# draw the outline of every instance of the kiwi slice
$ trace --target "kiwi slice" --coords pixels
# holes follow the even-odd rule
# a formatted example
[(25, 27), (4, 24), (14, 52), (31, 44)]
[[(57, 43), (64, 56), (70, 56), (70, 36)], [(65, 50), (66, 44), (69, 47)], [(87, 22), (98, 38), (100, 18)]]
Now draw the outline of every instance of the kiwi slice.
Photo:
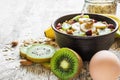
[(27, 56), (26, 56), (28, 60), (32, 61), (33, 62), (49, 62), (51, 58), (55, 52), (56, 51), (54, 47), (49, 45), (43, 44), (34, 44), (36, 45), (32, 45), (32, 46), (28, 48), (27, 52)]
[(24, 46), (20, 47), (20, 56), (25, 58), (27, 54), (27, 49), (31, 46), (33, 45), (27, 45), (29, 46)]
[(49, 70), (51, 69), (50, 62), (45, 62), (40, 64), (45, 68)]
[(80, 72), (82, 68), (83, 63), (81, 57), (74, 51), (68, 48), (62, 48), (57, 51), (55, 53), (51, 59), (51, 63), (50, 61), (51, 66), (51, 70), (56, 76), (62, 80), (68, 80), (72, 79), (80, 74)]

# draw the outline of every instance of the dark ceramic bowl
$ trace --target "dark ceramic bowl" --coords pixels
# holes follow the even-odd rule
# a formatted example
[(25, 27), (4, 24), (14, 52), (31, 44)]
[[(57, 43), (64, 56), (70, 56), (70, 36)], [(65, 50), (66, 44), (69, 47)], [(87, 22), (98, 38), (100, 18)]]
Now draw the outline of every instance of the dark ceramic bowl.
[(52, 25), (52, 27), (55, 33), (55, 39), (59, 46), (62, 47), (66, 47), (70, 48), (74, 50), (81, 56), (84, 61), (87, 61), (85, 60), (89, 61), (93, 55), (97, 52), (101, 50), (105, 50), (109, 49), (113, 42), (114, 42), (115, 32), (117, 31), (118, 27), (117, 23), (113, 20), (112, 19), (101, 15), (95, 14), (89, 14), (85, 13), (90, 16), (90, 18), (100, 21), (106, 21), (106, 22), (114, 25), (115, 27), (115, 29), (110, 33), (105, 35), (95, 36), (89, 36), (85, 37), (75, 36), (68, 34), (66, 34), (62, 33), (55, 28), (55, 26), (59, 23), (61, 23), (74, 17), (75, 16), (80, 14), (80, 13), (78, 14), (72, 14), (63, 16), (57, 19)]

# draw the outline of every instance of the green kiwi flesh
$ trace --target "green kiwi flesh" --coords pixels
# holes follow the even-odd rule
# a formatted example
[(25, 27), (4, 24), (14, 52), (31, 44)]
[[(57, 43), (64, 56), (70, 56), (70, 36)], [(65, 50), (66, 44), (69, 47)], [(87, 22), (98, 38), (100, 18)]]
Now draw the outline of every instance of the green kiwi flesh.
[(54, 74), (59, 78), (62, 80), (68, 80), (72, 79), (80, 74), (80, 72), (82, 68), (83, 63), (81, 58), (77, 53), (72, 50), (68, 48), (62, 48), (57, 51), (55, 53), (51, 59), (50, 65), (51, 63), (51, 69)]
[(54, 47), (49, 45), (43, 44), (35, 44), (37, 45), (32, 45), (32, 46), (28, 48), (27, 53), (27, 59), (32, 61), (35, 62), (49, 62), (51, 58), (54, 54), (56, 50), (55, 49)]
[(25, 58), (27, 54), (27, 49), (31, 46), (33, 45), (27, 45), (29, 46), (24, 46), (20, 47), (20, 56)]

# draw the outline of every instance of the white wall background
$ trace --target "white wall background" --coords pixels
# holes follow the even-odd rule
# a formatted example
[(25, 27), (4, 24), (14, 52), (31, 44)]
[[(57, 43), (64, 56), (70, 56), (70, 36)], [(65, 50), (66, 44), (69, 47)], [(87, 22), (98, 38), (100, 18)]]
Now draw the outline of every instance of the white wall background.
[[(18, 34), (23, 36), (23, 34), (27, 34), (31, 33), (33, 37), (34, 35), (35, 37), (39, 36), (43, 36), (44, 35), (43, 31), (48, 27), (50, 26), (54, 19), (55, 19), (62, 15), (67, 14), (73, 13), (77, 13), (81, 12), (82, 6), (83, 8), (84, 1), (82, 0), (0, 0), (0, 43), (1, 43), (9, 37), (13, 37), (18, 35)], [(13, 32), (12, 30), (17, 31), (14, 33), (10, 33)], [(17, 34), (15, 35), (10, 35), (12, 34)]]

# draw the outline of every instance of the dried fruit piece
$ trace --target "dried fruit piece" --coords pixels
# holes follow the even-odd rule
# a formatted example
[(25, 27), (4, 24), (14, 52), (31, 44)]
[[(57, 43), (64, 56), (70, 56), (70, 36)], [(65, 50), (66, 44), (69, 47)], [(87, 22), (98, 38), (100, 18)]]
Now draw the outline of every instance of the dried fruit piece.
[(56, 27), (57, 30), (61, 29), (62, 27), (61, 23), (58, 23)]
[(115, 26), (112, 24), (108, 24), (108, 28), (113, 29), (115, 29)]
[(88, 36), (91, 36), (92, 35), (92, 31), (90, 30), (86, 32), (87, 37)]

